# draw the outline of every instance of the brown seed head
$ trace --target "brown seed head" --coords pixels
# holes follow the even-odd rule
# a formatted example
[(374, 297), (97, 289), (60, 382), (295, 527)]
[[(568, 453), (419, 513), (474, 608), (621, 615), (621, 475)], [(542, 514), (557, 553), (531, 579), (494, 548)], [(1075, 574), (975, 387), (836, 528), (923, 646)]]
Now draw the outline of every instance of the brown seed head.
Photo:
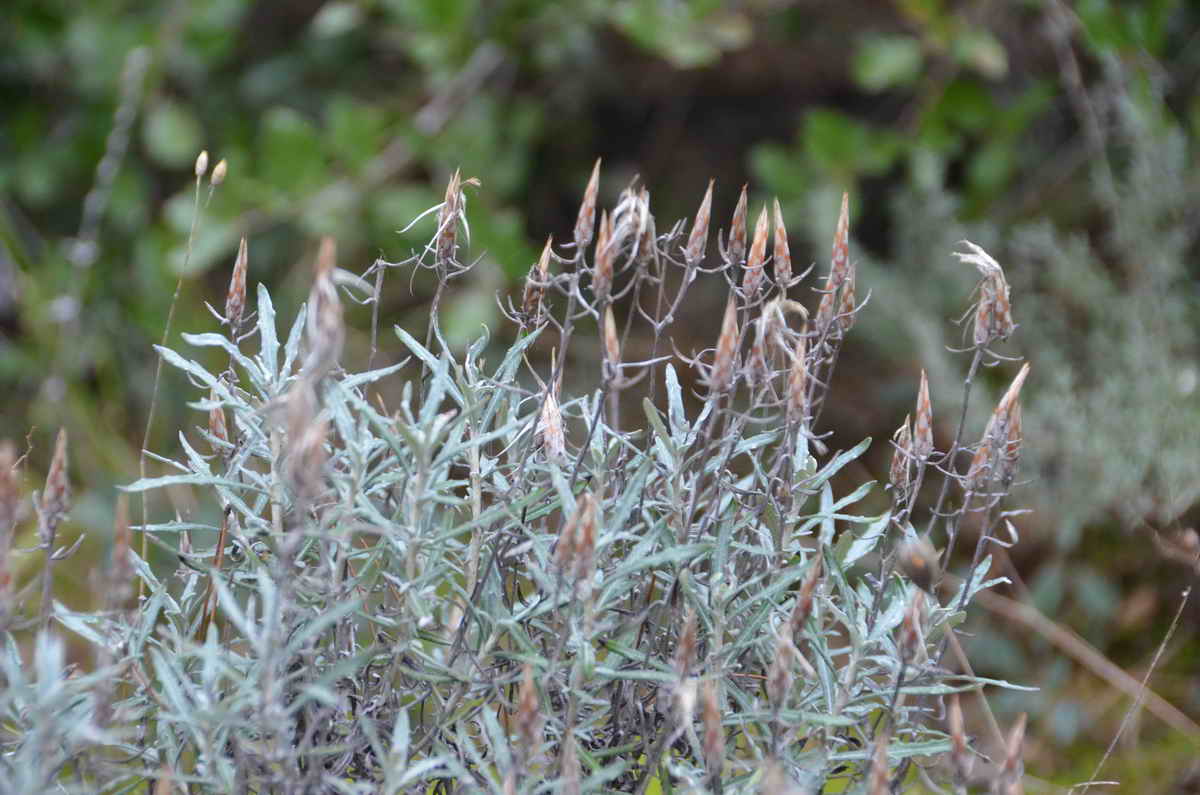
[(711, 208), (714, 180), (710, 179), (707, 190), (696, 214), (695, 219), (684, 253), (685, 262), (689, 267), (693, 267), (703, 260), (705, 255), (711, 215)]
[(709, 384), (711, 391), (718, 393), (728, 392), (734, 385), (735, 362), (739, 338), (736, 303), (732, 294), (728, 300), (720, 335), (717, 342)]
[(438, 225), (436, 247), (436, 260), (439, 267), (455, 260), (456, 255), (457, 235), (462, 196), (460, 171), (456, 170), (448, 182), (443, 203), (438, 215)]
[(746, 251), (747, 229), (747, 186), (743, 186), (738, 202), (735, 209), (731, 224), (726, 254), (729, 263), (736, 266), (743, 262)]
[(618, 242), (614, 238), (614, 231), (611, 219), (606, 211), (601, 214), (600, 229), (594, 259), (592, 287), (594, 294), (598, 300), (602, 301), (608, 297), (611, 289), (615, 265), (615, 260), (619, 246)]
[(213, 170), (210, 179), (210, 185), (215, 188), (220, 186), (224, 181), (226, 177), (228, 168), (226, 159), (221, 159), (216, 165)]
[(766, 208), (764, 205), (757, 220), (753, 239), (743, 275), (742, 290), (748, 302), (753, 302), (758, 295), (764, 278), (765, 268), (766, 247), (769, 234), (769, 221)]
[(594, 232), (600, 168), (601, 162), (599, 157), (596, 161), (588, 183), (587, 184), (574, 229), (574, 239), (577, 253), (581, 254), (592, 241)]
[(42, 544), (47, 547), (53, 544), (57, 527), (70, 509), (71, 503), (70, 485), (67, 471), (68, 467), (67, 432), (63, 427), (59, 432), (40, 505), (42, 522), (39, 528)]
[(225, 317), (230, 329), (230, 337), (236, 340), (241, 328), (245, 307), (248, 258), (248, 249), (246, 237), (242, 237), (239, 246), (227, 294), (225, 309)]
[(701, 715), (704, 728), (703, 747), (709, 777), (714, 778), (720, 776), (724, 761), (725, 739), (721, 723), (721, 714), (715, 685), (710, 679), (703, 683), (701, 699)]
[(773, 206), (774, 216), (774, 244), (773, 259), (775, 280), (782, 294), (786, 295), (786, 290), (792, 279), (792, 264), (787, 234), (779, 201), (775, 197)]
[(913, 443), (913, 455), (919, 461), (923, 462), (931, 455), (933, 448), (932, 413), (928, 384), (926, 373), (922, 370), (918, 397), (917, 401)]

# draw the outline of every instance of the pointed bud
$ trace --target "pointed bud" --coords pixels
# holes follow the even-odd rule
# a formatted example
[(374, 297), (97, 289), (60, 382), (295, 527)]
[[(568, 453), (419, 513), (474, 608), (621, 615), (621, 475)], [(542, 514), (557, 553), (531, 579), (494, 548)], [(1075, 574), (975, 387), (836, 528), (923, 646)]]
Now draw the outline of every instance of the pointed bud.
[(739, 338), (736, 303), (732, 294), (728, 300), (720, 335), (717, 342), (709, 384), (711, 390), (717, 393), (729, 391), (733, 387), (735, 362)]
[(440, 268), (456, 259), (457, 234), (461, 205), (461, 182), (460, 171), (456, 170), (448, 182), (443, 203), (438, 215), (438, 225), (436, 247), (436, 260)]
[(564, 429), (559, 404), (553, 389), (548, 389), (542, 408), (540, 420), (540, 429), (542, 434), (544, 450), (547, 457), (556, 460), (564, 459), (566, 453)]
[(786, 290), (792, 280), (792, 264), (787, 234), (779, 201), (776, 197), (773, 204), (774, 216), (774, 241), (773, 260), (775, 279), (782, 295), (786, 295)]
[(325, 237), (321, 241), (315, 265), (315, 279), (310, 292), (306, 318), (306, 335), (310, 355), (304, 367), (312, 377), (319, 378), (335, 366), (340, 358), (345, 336), (342, 306), (333, 277), (336, 261), (336, 241), (331, 237)]
[(747, 186), (743, 186), (731, 223), (726, 254), (728, 262), (736, 266), (743, 262), (746, 250), (747, 230)]
[(977, 346), (985, 346), (997, 340), (1007, 338), (1015, 328), (1011, 313), (1009, 288), (1000, 265), (981, 247), (964, 239), (963, 244), (969, 248), (969, 253), (953, 252), (955, 256), (962, 262), (974, 265), (983, 277), (979, 289), (980, 296), (976, 311), (973, 340)]
[(612, 220), (606, 212), (602, 212), (599, 232), (594, 259), (592, 286), (594, 294), (599, 302), (608, 298), (611, 289), (618, 245), (614, 237), (614, 232)]
[(767, 239), (769, 234), (769, 221), (766, 208), (764, 205), (757, 220), (753, 240), (743, 276), (742, 289), (748, 303), (753, 302), (759, 294), (764, 277)]
[(831, 269), (826, 281), (823, 294), (819, 306), (816, 320), (818, 334), (825, 334), (833, 318), (838, 291), (845, 279), (849, 265), (848, 246), (848, 193), (843, 193), (841, 208), (832, 248)]
[(823, 565), (823, 556), (819, 553), (810, 566), (809, 571), (797, 595), (796, 601), (790, 616), (789, 625), (794, 641), (798, 643), (802, 635), (806, 623), (812, 612), (814, 594), (817, 586), (821, 581)]
[(209, 411), (209, 431), (213, 439), (212, 445), (214, 453), (220, 455), (224, 458), (229, 458), (233, 452), (228, 432), (226, 417), (223, 406), (219, 404), (219, 398), (214, 386), (210, 390), (210, 402), (215, 403)]
[(546, 242), (538, 262), (531, 269), (525, 287), (522, 304), (522, 317), (525, 323), (535, 328), (541, 325), (542, 319), (542, 309), (545, 290), (549, 280), (549, 266), (552, 253), (553, 236), (549, 236)]
[(917, 401), (913, 443), (913, 455), (918, 461), (923, 462), (928, 459), (933, 449), (932, 412), (926, 371), (922, 370), (918, 397)]
[(601, 161), (599, 157), (596, 161), (588, 183), (587, 184), (574, 229), (574, 240), (577, 252), (581, 254), (592, 241), (594, 232), (598, 190), (598, 184)]
[[(995, 456), (1003, 447), (1006, 451), (1014, 440), (1010, 438), (1013, 417), (1021, 389), (1030, 369), (1028, 361), (1021, 369), (989, 419), (983, 436), (970, 465), (965, 485), (969, 490), (980, 490), (991, 480), (993, 474), (1002, 474), (995, 471), (997, 466)], [(1016, 442), (1019, 448), (1019, 438)]]
[(248, 248), (246, 239), (243, 235), (240, 241), (226, 300), (225, 309), (225, 317), (230, 329), (230, 338), (236, 340), (240, 332), (245, 307), (248, 261)]
[(604, 345), (607, 362), (611, 367), (617, 367), (620, 363), (620, 348), (618, 335), (614, 315), (611, 306), (606, 307), (604, 322)]
[(924, 605), (924, 598), (923, 591), (917, 590), (914, 594), (904, 617), (900, 637), (900, 650), (904, 661), (911, 663), (916, 657), (923, 644), (922, 620)]
[(1022, 436), (1021, 403), (1014, 404), (1010, 412), (1007, 438), (1004, 443), (998, 468), (998, 478), (1003, 488), (1007, 489), (1012, 483), (1015, 477), (1019, 461)]
[(41, 541), (44, 547), (52, 546), (57, 528), (71, 507), (71, 498), (68, 467), (67, 432), (63, 427), (58, 434), (54, 452), (40, 504), (42, 522), (39, 528)]
[(710, 179), (707, 190), (697, 211), (691, 232), (684, 253), (685, 262), (689, 267), (693, 267), (703, 260), (705, 255), (711, 214), (711, 208), (714, 180)]
[(846, 275), (841, 286), (840, 301), (837, 313), (840, 327), (843, 333), (847, 332), (853, 327), (856, 317), (855, 268), (852, 263), (846, 267)]
[(673, 664), (676, 675), (681, 680), (688, 678), (696, 662), (697, 636), (697, 621), (694, 609), (689, 607), (683, 630), (680, 635), (676, 649)]
[(196, 158), (194, 168), (194, 173), (197, 178), (203, 177), (208, 169), (209, 156), (207, 150), (202, 150)]
[(210, 185), (215, 188), (220, 186), (225, 180), (227, 173), (227, 160), (221, 159), (214, 168), (210, 178)]
[(578, 501), (575, 518), (575, 549), (574, 576), (577, 587), (585, 598), (595, 573), (595, 552), (597, 525), (597, 505), (595, 497), (589, 492), (585, 492)]

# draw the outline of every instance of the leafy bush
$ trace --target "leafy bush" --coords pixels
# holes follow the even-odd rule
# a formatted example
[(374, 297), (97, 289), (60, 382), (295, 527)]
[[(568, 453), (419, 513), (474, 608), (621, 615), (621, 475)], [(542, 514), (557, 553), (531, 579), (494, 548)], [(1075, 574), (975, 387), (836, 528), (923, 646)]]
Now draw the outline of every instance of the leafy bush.
[[(745, 190), (715, 256), (707, 256), (712, 187), (690, 227), (681, 221), (659, 234), (646, 189), (631, 185), (597, 223), (597, 163), (569, 245), (547, 244), (522, 293), (506, 302), (518, 333), (505, 345), (485, 335), (462, 351), (443, 340), (439, 300), (468, 271), (465, 181), (452, 177), (430, 243), (401, 263), (377, 261), (360, 277), (338, 268), (332, 239), (321, 243), (310, 298), (281, 340), (269, 290), (259, 284), (253, 321), (245, 303), (249, 248), (241, 246), (218, 332), (183, 335), (196, 354), (159, 348), (164, 361), (192, 381), (206, 425), (179, 435), (179, 460), (155, 457), (170, 473), (139, 479), (126, 492), (190, 492), (203, 508), (132, 528), (183, 564), (167, 577), (135, 550), (125, 509), (118, 510), (114, 560), (102, 586), (106, 610), (79, 613), (49, 599), (52, 563), (71, 554), (55, 536), (70, 499), (64, 434), (43, 493), (33, 498), (45, 562), (40, 617), (26, 609), (28, 586), (4, 592), (3, 765), (19, 791), (147, 791), (173, 783), (211, 792), (648, 792), (677, 786), (712, 791), (814, 792), (834, 783), (877, 794), (939, 777), (961, 791), (978, 779), (1019, 792), (1022, 726), (973, 772), (980, 745), (966, 736), (956, 694), (1009, 684), (972, 675), (954, 635), (974, 594), (991, 585), (988, 547), (1013, 533), (1003, 502), (1015, 475), (1021, 440), (1021, 369), (978, 437), (965, 427), (972, 384), (981, 367), (1004, 362), (992, 349), (1015, 329), (1001, 266), (973, 243), (956, 256), (982, 273), (970, 326), (970, 362), (954, 440), (935, 440), (932, 399), (923, 375), (914, 412), (893, 437), (889, 509), (876, 516), (860, 512), (877, 487), (847, 475), (871, 441), (834, 451), (820, 421), (841, 345), (863, 307), (848, 247), (848, 202), (843, 198), (829, 273), (806, 309), (778, 204), (750, 229)], [(396, 326), (405, 359), (358, 372), (342, 369), (344, 297), (377, 306), (387, 272), (431, 271), (439, 287), (424, 340)], [(695, 281), (723, 278), (731, 288), (715, 345), (693, 357), (666, 354), (673, 318)], [(97, 657), (88, 672), (68, 660), (51, 623), (91, 642)], [(571, 396), (561, 388), (566, 360), (596, 361), (594, 388)], [(1, 496), (8, 539), (22, 518), (10, 452)], [(969, 535), (975, 549), (962, 579), (944, 573), (942, 564)], [(651, 349), (634, 358), (628, 346), (634, 325), (650, 328)], [(640, 397), (640, 423), (628, 425), (620, 403)], [(698, 375), (694, 391), (683, 386), (682, 362)], [(384, 387), (395, 384), (400, 396), (388, 406)], [(535, 352), (551, 344), (548, 367)]]

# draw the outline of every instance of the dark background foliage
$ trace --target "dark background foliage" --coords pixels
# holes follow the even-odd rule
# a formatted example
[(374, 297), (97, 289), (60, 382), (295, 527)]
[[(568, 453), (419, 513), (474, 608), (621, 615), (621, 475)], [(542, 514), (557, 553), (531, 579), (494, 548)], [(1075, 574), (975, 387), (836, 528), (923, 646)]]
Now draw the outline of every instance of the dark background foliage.
[[(795, 261), (824, 268), (841, 190), (852, 195), (852, 255), (873, 298), (854, 332), (831, 421), (849, 437), (885, 439), (907, 411), (919, 368), (929, 369), (936, 411), (950, 432), (960, 365), (942, 349), (942, 323), (961, 309), (975, 277), (948, 256), (964, 236), (986, 245), (1005, 265), (1033, 371), (1028, 388), (1024, 502), (1012, 593), (1137, 677), (1145, 670), (1192, 575), (1154, 540), (1187, 544), (1200, 492), (1196, 347), (1197, 129), (1200, 124), (1200, 11), (1178, 0), (798, 2), (467, 0), (76, 2), (15, 0), (0, 15), (0, 316), (0, 436), (30, 440), (30, 472), (44, 471), (57, 425), (71, 428), (78, 502), (73, 519), (100, 555), (114, 484), (133, 480), (154, 378), (155, 355), (177, 279), (183, 278), (175, 331), (213, 327), (202, 301), (221, 302), (239, 236), (251, 239), (250, 281), (268, 283), (280, 304), (302, 300), (318, 236), (336, 236), (343, 266), (360, 272), (377, 256), (398, 261), (428, 237), (432, 220), (397, 235), (410, 218), (436, 202), (455, 168), (483, 183), (469, 192), (472, 250), (483, 261), (449, 298), (444, 319), (450, 339), (466, 340), (482, 325), (508, 334), (493, 297), (518, 285), (548, 233), (567, 239), (593, 159), (603, 157), (602, 203), (608, 206), (635, 175), (649, 186), (661, 227), (694, 211), (709, 177), (717, 178), (714, 217), (726, 220), (744, 182), (756, 204), (777, 194), (787, 215)], [(974, 638), (979, 670), (1043, 687), (1042, 694), (1001, 699), (1002, 711), (1031, 713), (1029, 769), (1051, 780), (1085, 777), (1130, 701), (1047, 634), (1000, 615)], [(1182, 785), (1196, 741), (1150, 717), (1139, 723), (1119, 766), (1151, 787)], [(1200, 612), (1190, 603), (1151, 684), (1187, 715), (1200, 716), (1195, 634)], [(190, 259), (184, 254), (192, 216), (191, 168), (200, 148), (228, 161), (229, 175), (203, 211)], [(175, 430), (194, 422), (181, 379), (167, 374), (149, 448), (171, 451)], [(417, 280), (380, 309), (392, 324), (422, 325), (434, 285)], [(722, 295), (690, 298), (681, 350), (710, 344)], [(366, 351), (370, 322), (362, 309), (350, 316), (352, 350)], [(887, 449), (876, 445), (870, 476), (885, 477)], [(77, 598), (86, 601), (87, 567), (75, 567)]]

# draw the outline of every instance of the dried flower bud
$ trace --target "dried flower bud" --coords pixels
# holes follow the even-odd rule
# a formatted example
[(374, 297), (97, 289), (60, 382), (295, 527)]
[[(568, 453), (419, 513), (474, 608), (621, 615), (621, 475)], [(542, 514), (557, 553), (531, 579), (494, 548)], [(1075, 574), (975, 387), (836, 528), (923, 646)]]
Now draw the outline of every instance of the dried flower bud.
[(764, 205), (756, 222), (755, 232), (743, 276), (742, 289), (747, 301), (752, 302), (757, 298), (764, 278), (766, 249), (769, 232), (769, 221), (766, 208)]
[(615, 240), (612, 221), (606, 212), (602, 212), (600, 224), (600, 229), (595, 252), (592, 279), (592, 290), (598, 301), (604, 301), (610, 294), (615, 266), (615, 259), (619, 245), (619, 241)]
[(729, 263), (736, 266), (743, 262), (746, 251), (747, 229), (747, 186), (743, 186), (732, 220), (729, 235), (726, 256)]
[(1024, 773), (1023, 756), (1023, 749), (1024, 737), (1027, 715), (1023, 712), (1018, 718), (1008, 737), (1005, 760), (998, 783), (997, 791), (1002, 795), (1023, 795), (1023, 777)]
[(0, 543), (0, 558), (4, 557), (8, 547), (9, 535), (16, 521), (21, 495), (19, 474), (16, 468), (17, 462), (16, 448), (10, 440), (2, 440), (0, 444)]
[(999, 339), (1006, 339), (1015, 328), (1011, 313), (1009, 288), (1000, 265), (983, 249), (969, 240), (962, 243), (970, 249), (968, 253), (954, 252), (955, 256), (962, 262), (974, 264), (982, 277), (979, 289), (980, 297), (976, 310), (973, 340), (976, 346), (985, 346)]
[(766, 678), (766, 689), (769, 702), (776, 713), (784, 707), (793, 682), (792, 665), (798, 653), (793, 643), (781, 634), (777, 641), (775, 654), (769, 667)]
[(998, 479), (1002, 487), (1007, 490), (1011, 485), (1015, 477), (1019, 461), (1022, 436), (1022, 418), (1021, 405), (1019, 402), (1014, 404), (1011, 410), (1007, 430), (1007, 437), (1002, 447), (1000, 460), (998, 466)]
[(518, 746), (522, 759), (527, 762), (534, 756), (542, 741), (543, 718), (541, 714), (537, 689), (534, 682), (532, 665), (526, 664), (523, 670), (522, 682), (519, 691), (515, 724), (519, 741)]
[(774, 241), (773, 260), (775, 279), (782, 295), (786, 295), (787, 288), (792, 280), (792, 264), (787, 234), (779, 201), (776, 197), (773, 204), (774, 216)]
[(885, 729), (877, 735), (874, 748), (866, 792), (870, 795), (889, 795), (891, 790), (889, 779), (889, 768), (887, 756), (887, 752), (890, 741), (889, 733)]
[(696, 653), (698, 641), (697, 636), (697, 621), (694, 609), (689, 608), (685, 621), (684, 627), (680, 635), (676, 649), (673, 663), (676, 674), (681, 681), (689, 677), (696, 661)]
[(704, 728), (703, 749), (709, 777), (715, 779), (721, 775), (724, 760), (725, 746), (725, 738), (721, 723), (721, 716), (716, 687), (712, 681), (704, 681), (701, 699), (701, 717)]
[[(969, 490), (977, 490), (983, 488), (992, 478), (993, 474), (1006, 474), (997, 471), (996, 454), (1003, 448), (1006, 453), (1013, 444), (1014, 455), (1019, 448), (1020, 441), (1019, 436), (1015, 439), (1010, 436), (1020, 391), (1030, 369), (1027, 362), (1021, 369), (989, 419), (982, 439), (971, 462), (965, 484)], [(1012, 460), (1012, 472), (1015, 473), (1015, 454)]]
[(544, 450), (548, 458), (559, 460), (565, 457), (566, 451), (563, 424), (558, 401), (553, 389), (547, 389), (547, 394), (543, 403), (539, 426), (543, 439)]
[(848, 194), (844, 192), (832, 250), (831, 269), (826, 281), (823, 294), (818, 309), (816, 321), (818, 333), (824, 335), (833, 319), (835, 304), (838, 291), (846, 277), (849, 265), (848, 246)]
[(207, 150), (202, 150), (196, 158), (194, 168), (194, 173), (197, 178), (201, 177), (207, 172), (209, 156)]
[(210, 185), (215, 188), (220, 186), (224, 181), (227, 175), (227, 161), (223, 158), (217, 163), (212, 172), (210, 179)]
[(246, 237), (241, 237), (226, 300), (225, 309), (225, 317), (230, 329), (230, 335), (235, 341), (240, 332), (245, 308), (248, 259), (248, 249)]
[(808, 383), (806, 364), (807, 347), (804, 334), (800, 334), (792, 358), (787, 388), (787, 417), (789, 424), (800, 424), (803, 429), (807, 420), (808, 407), (807, 403), (808, 397), (807, 389)]
[(636, 260), (640, 266), (652, 262), (657, 266), (658, 258), (656, 224), (654, 216), (650, 211), (650, 195), (648, 190), (643, 186), (638, 196), (637, 205), (637, 238), (635, 242)]
[(595, 573), (595, 554), (597, 523), (597, 501), (590, 492), (586, 492), (579, 498), (574, 521), (576, 526), (575, 535), (575, 548), (574, 577), (578, 588), (585, 596)]
[(933, 447), (932, 412), (926, 373), (922, 370), (916, 409), (916, 415), (913, 439), (913, 455), (920, 462), (926, 461), (932, 453)]
[(552, 253), (553, 236), (549, 236), (538, 261), (531, 269), (525, 287), (522, 304), (522, 317), (525, 323), (533, 327), (540, 326), (542, 319), (542, 310), (544, 293), (549, 280), (549, 265)]
[(713, 392), (722, 393), (730, 390), (734, 385), (735, 362), (739, 338), (736, 304), (732, 294), (728, 300), (721, 331), (715, 350), (713, 367), (710, 375), (709, 386)]
[(461, 210), (461, 182), (460, 171), (456, 170), (448, 182), (443, 203), (438, 215), (438, 224), (435, 256), (439, 268), (455, 260), (456, 256), (458, 221)]
[(894, 449), (889, 476), (889, 481), (896, 491), (898, 501), (903, 501), (907, 499), (912, 476), (911, 472), (912, 450), (910, 417), (906, 415), (906, 419), (893, 435)]
[(323, 418), (316, 422), (309, 424), (294, 441), (290, 456), (288, 473), (292, 488), (301, 504), (306, 506), (311, 504), (323, 492), (324, 480), (324, 471), (327, 458), (325, 447), (329, 429), (328, 421)]
[(315, 266), (316, 275), (310, 292), (306, 320), (306, 331), (309, 353), (305, 368), (311, 378), (318, 379), (334, 367), (340, 358), (345, 336), (342, 306), (333, 277), (336, 260), (336, 243), (332, 237), (324, 237), (321, 242)]
[(710, 179), (707, 190), (696, 214), (692, 229), (684, 253), (685, 262), (689, 267), (693, 267), (703, 260), (705, 255), (711, 215), (711, 208), (714, 180)]
[(620, 345), (614, 315), (611, 306), (606, 307), (604, 322), (604, 346), (607, 363), (610, 367), (615, 368), (620, 365)]
[(69, 510), (71, 505), (70, 485), (67, 472), (68, 466), (67, 433), (66, 428), (61, 428), (57, 437), (55, 449), (47, 477), (44, 491), (41, 497), (40, 508), (42, 521), (39, 527), (39, 534), (42, 545), (47, 548), (52, 545), (58, 526)]
[(922, 619), (924, 604), (924, 598), (923, 591), (917, 590), (914, 594), (904, 617), (900, 637), (900, 651), (905, 662), (912, 662), (916, 657), (923, 644)]
[(813, 561), (797, 595), (796, 601), (789, 619), (789, 626), (793, 639), (798, 643), (807, 622), (812, 612), (814, 593), (822, 578), (823, 558), (819, 553)]
[(218, 454), (225, 458), (229, 458), (233, 452), (229, 436), (225, 413), (223, 407), (218, 403), (219, 399), (214, 385), (210, 390), (210, 402), (216, 404), (209, 410), (209, 432), (215, 441), (212, 445), (214, 453)]
[(601, 159), (597, 158), (588, 183), (587, 184), (574, 229), (574, 240), (577, 252), (581, 254), (593, 239)]
[(939, 579), (938, 554), (928, 539), (922, 536), (908, 540), (900, 547), (898, 555), (898, 567), (905, 576), (924, 591), (931, 593), (934, 585)]
[(959, 695), (955, 693), (950, 696), (947, 712), (948, 716), (948, 728), (951, 740), (951, 758), (955, 771), (956, 782), (964, 786), (969, 779), (973, 760), (967, 746), (962, 709), (960, 703)]

